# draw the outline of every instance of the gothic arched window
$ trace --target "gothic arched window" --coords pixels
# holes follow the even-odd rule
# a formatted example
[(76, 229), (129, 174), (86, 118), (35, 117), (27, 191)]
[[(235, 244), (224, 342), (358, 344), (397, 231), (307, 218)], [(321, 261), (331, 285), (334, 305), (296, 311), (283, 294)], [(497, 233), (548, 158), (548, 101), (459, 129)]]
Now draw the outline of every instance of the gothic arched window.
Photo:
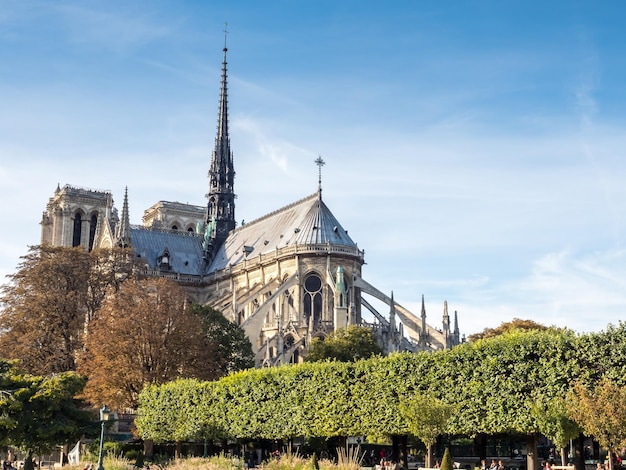
[(313, 315), (313, 325), (317, 324), (320, 320), (322, 313), (322, 283), (321, 279), (318, 275), (313, 273), (306, 277), (304, 283), (304, 313), (306, 321), (309, 321), (311, 315)]
[(81, 214), (77, 211), (74, 218), (73, 233), (72, 246), (75, 247), (80, 245), (81, 241), (82, 222), (82, 218)]
[(89, 243), (88, 248), (90, 252), (93, 248), (93, 246), (95, 239), (95, 234), (97, 226), (97, 214), (93, 214), (91, 218), (89, 233)]

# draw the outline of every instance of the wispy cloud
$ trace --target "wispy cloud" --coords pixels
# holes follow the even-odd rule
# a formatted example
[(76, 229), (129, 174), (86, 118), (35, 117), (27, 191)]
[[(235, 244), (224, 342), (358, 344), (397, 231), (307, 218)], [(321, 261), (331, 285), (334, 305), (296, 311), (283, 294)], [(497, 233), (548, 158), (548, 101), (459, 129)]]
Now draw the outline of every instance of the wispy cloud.
[(166, 23), (150, 1), (123, 5), (119, 3), (116, 9), (104, 8), (96, 3), (88, 2), (78, 4), (74, 2), (68, 1), (55, 4), (54, 11), (61, 16), (65, 23), (69, 41), (75, 43), (91, 43), (120, 52), (141, 46), (147, 43), (170, 35), (183, 24), (185, 20), (170, 17)]

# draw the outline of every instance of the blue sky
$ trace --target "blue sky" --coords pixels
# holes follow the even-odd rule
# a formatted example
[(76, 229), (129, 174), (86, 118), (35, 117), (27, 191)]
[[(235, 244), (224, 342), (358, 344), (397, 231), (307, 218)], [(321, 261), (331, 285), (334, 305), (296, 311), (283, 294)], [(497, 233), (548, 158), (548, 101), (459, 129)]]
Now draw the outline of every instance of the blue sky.
[(251, 220), (317, 190), (316, 155), (323, 155), (324, 200), (366, 254), (364, 278), (417, 312), (423, 293), (430, 324), (439, 325), (445, 299), (451, 312), (458, 310), (461, 331), (467, 335), (518, 317), (581, 331), (597, 331), (623, 318), (626, 310), (626, 140), (624, 115), (626, 72), (624, 7), (622, 2), (532, 1), (407, 1), (385, 2), (341, 1), (68, 1), (0, 0), (0, 217), (4, 225), (0, 242), (0, 276), (12, 273), (28, 246), (39, 243), (41, 214), (58, 183), (112, 191), (119, 208), (127, 185), (132, 223), (139, 223), (144, 210), (160, 199), (204, 205), (210, 156), (216, 127), (224, 22), (228, 22), (229, 97), (232, 145), (236, 163), (237, 220)]

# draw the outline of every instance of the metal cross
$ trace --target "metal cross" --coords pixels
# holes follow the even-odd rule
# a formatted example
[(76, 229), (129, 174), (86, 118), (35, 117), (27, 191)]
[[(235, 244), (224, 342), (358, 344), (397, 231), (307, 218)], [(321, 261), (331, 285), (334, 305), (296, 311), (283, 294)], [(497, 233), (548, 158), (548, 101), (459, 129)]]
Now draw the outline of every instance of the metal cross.
[(324, 167), (325, 163), (323, 159), (322, 159), (321, 155), (318, 155), (318, 157), (315, 161), (315, 164), (318, 165), (318, 188), (320, 192), (321, 190), (321, 170), (323, 165)]

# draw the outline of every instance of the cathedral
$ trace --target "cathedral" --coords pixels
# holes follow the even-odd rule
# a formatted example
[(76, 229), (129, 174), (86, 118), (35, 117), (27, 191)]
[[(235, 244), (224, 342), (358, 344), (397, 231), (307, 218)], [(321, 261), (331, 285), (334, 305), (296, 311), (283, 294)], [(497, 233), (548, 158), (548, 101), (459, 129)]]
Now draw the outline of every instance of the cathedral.
[[(445, 300), (441, 328), (435, 328), (427, 324), (423, 295), (420, 316), (416, 315), (362, 278), (364, 255), (324, 202), (322, 197), (321, 170), (324, 163), (320, 156), (315, 162), (320, 167), (317, 191), (248, 223), (237, 226), (235, 219), (234, 164), (228, 126), (227, 49), (223, 48), (217, 132), (209, 170), (209, 186), (206, 207), (161, 200), (144, 211), (141, 225), (130, 225), (128, 189), (124, 195), (121, 213), (115, 208), (112, 193), (67, 185), (58, 187), (49, 200), (41, 222), (42, 232), (41, 243), (69, 247), (80, 246), (88, 250), (118, 246), (130, 248), (141, 263), (145, 275), (164, 277), (174, 280), (184, 287), (194, 302), (211, 306), (242, 327), (250, 339), (258, 367), (302, 362), (313, 338), (323, 338), (334, 330), (357, 324), (371, 328), (385, 352), (435, 350), (450, 348), (460, 343), (457, 312), (451, 322)], [(362, 317), (363, 308), (370, 312), (373, 323), (368, 323)], [(385, 306), (385, 311), (377, 311), (372, 299)]]

